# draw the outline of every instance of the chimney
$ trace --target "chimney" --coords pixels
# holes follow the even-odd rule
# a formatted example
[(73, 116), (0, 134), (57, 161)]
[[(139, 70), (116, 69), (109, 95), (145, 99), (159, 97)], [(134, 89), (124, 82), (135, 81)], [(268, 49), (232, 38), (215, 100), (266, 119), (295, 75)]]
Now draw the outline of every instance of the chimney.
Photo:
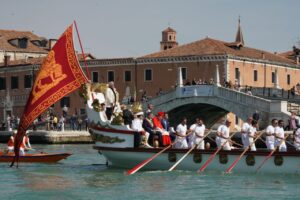
[(299, 65), (299, 55), (297, 55), (296, 58), (296, 64)]
[(10, 56), (9, 55), (5, 55), (4, 58), (4, 65), (5, 67), (9, 66), (10, 60)]
[(265, 55), (263, 51), (262, 54), (262, 59), (265, 59)]
[(57, 41), (57, 39), (49, 39), (49, 50), (51, 50), (53, 48)]

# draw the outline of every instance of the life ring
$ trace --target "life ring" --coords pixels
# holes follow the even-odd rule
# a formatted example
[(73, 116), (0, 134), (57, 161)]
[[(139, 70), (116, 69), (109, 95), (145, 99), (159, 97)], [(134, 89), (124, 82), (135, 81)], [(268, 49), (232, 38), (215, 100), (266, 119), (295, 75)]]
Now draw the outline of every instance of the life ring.
[(277, 166), (281, 166), (282, 165), (284, 161), (283, 156), (277, 155), (274, 157), (274, 164)]
[(177, 160), (177, 158), (176, 153), (171, 152), (169, 153), (168, 154), (168, 158), (169, 162), (176, 162)]
[(246, 160), (246, 164), (249, 166), (254, 166), (255, 164), (255, 157), (252, 155), (247, 155)]
[(193, 161), (196, 163), (201, 163), (202, 161), (202, 154), (197, 152), (195, 153), (194, 153), (193, 157)]
[(227, 164), (228, 160), (228, 155), (226, 154), (220, 154), (219, 157), (219, 162), (222, 164)]

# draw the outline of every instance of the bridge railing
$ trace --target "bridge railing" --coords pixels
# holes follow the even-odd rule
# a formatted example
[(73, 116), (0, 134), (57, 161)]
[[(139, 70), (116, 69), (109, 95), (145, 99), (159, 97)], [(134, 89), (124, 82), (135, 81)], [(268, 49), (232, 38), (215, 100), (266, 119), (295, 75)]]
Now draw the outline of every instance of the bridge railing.
[(216, 87), (217, 91), (215, 94), (217, 96), (224, 99), (235, 102), (238, 102), (247, 106), (252, 105), (261, 109), (259, 110), (267, 111), (271, 110), (270, 109), (271, 100), (269, 100), (255, 96), (251, 95), (249, 95), (245, 93), (230, 89), (221, 87)]

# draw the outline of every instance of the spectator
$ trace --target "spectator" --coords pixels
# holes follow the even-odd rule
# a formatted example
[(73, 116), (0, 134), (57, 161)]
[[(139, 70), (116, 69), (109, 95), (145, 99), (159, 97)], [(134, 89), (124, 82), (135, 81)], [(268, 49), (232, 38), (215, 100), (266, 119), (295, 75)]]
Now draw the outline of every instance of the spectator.
[(82, 123), (83, 121), (80, 116), (79, 116), (77, 120), (78, 125), (77, 130), (80, 131), (81, 131)]
[(68, 109), (68, 108), (65, 104), (62, 110), (63, 114), (64, 119), (67, 115)]

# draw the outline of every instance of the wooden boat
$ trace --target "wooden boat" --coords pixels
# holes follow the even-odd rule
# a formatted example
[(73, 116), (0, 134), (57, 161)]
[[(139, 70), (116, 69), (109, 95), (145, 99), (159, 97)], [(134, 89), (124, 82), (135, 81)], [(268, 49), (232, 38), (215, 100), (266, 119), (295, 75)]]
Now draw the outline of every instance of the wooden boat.
[[(100, 154), (106, 157), (109, 165), (122, 168), (130, 169), (136, 166), (162, 150), (162, 148), (139, 148), (140, 133), (133, 131), (129, 127), (120, 125), (114, 125), (104, 120), (100, 112), (94, 111), (92, 104), (92, 97), (87, 103), (87, 113), (90, 120), (91, 118), (90, 133), (95, 142), (94, 149), (98, 150)], [(300, 173), (300, 152), (294, 150), (290, 150), (287, 152), (275, 152), (265, 163), (260, 169), (259, 172), (268, 173)], [(242, 157), (233, 170), (233, 172), (256, 172), (261, 163), (263, 162), (270, 152), (265, 149), (259, 149), (256, 151), (247, 151)], [(188, 151), (188, 149), (173, 149), (171, 147), (142, 168), (146, 170), (167, 170)], [(199, 170), (209, 158), (217, 149), (209, 149), (207, 150), (194, 150), (175, 168), (179, 170)], [(229, 151), (221, 150), (205, 170), (213, 170), (225, 172), (231, 165), (242, 153), (244, 149), (237, 149)], [(95, 93), (93, 96), (101, 101), (104, 101), (104, 97), (99, 93)]]
[[(19, 158), (19, 162), (36, 163), (54, 163), (59, 161), (63, 159), (65, 159), (71, 155), (73, 154), (69, 153), (55, 153), (51, 154), (43, 153), (38, 153), (36, 154), (25, 154), (24, 156), (20, 156)], [(13, 153), (5, 154), (2, 152), (0, 152), (0, 162), (12, 162), (14, 157), (14, 155)]]

